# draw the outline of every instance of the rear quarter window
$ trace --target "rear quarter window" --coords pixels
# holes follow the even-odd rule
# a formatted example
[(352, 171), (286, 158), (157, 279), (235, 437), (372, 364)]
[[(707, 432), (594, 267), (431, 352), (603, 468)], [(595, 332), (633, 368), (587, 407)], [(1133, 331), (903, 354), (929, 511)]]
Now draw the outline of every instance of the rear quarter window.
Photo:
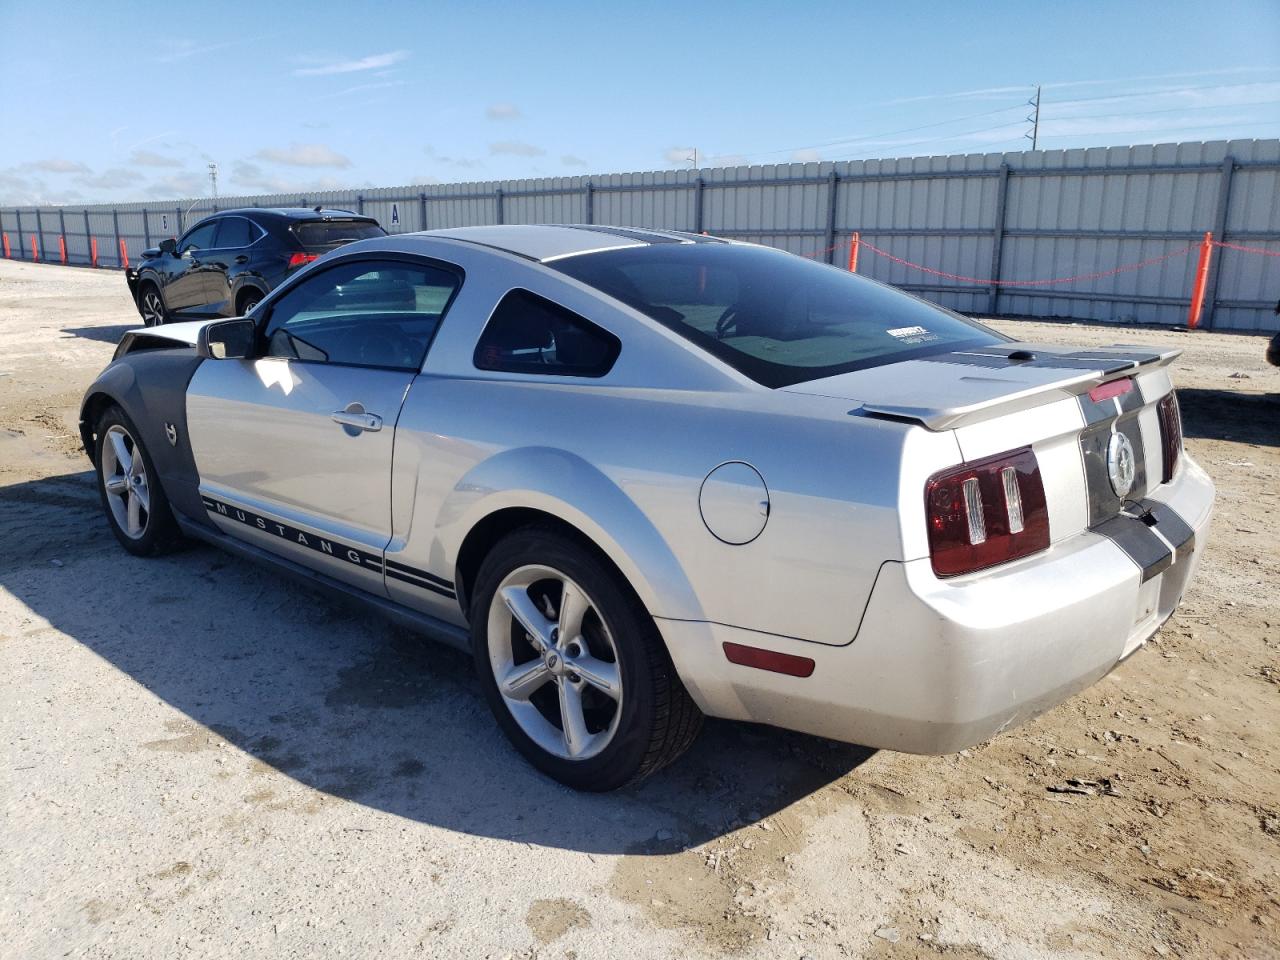
[(617, 337), (577, 314), (545, 298), (526, 290), (516, 289), (506, 294), (494, 310), (478, 341), (473, 362), (478, 369), (553, 376), (601, 377), (609, 372), (621, 350), (621, 344)]

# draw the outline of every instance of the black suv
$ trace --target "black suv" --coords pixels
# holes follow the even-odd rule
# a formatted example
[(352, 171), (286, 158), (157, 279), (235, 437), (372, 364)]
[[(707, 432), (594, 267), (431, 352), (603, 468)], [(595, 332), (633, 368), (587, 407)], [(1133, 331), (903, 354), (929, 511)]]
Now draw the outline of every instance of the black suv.
[(172, 320), (243, 316), (293, 271), (347, 242), (386, 235), (376, 220), (347, 211), (313, 208), (252, 208), (221, 211), (196, 223), (177, 240), (165, 239), (158, 247), (145, 250), (137, 267), (126, 271), (127, 283), (145, 325), (150, 326)]

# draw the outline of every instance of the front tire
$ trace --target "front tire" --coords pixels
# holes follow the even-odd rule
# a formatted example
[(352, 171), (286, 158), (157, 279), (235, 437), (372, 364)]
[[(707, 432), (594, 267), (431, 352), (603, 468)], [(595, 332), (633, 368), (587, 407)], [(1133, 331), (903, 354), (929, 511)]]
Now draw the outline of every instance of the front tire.
[(158, 287), (152, 283), (145, 283), (139, 291), (138, 308), (145, 326), (149, 327), (164, 324), (168, 319), (168, 313)]
[(113, 534), (127, 551), (137, 556), (155, 556), (171, 551), (181, 543), (182, 537), (151, 459), (140, 441), (138, 429), (119, 407), (113, 405), (104, 412), (97, 423), (95, 457), (100, 498)]
[(695, 739), (703, 717), (678, 678), (653, 620), (624, 579), (579, 541), (551, 528), (532, 527), (512, 532), (492, 548), (478, 572), (471, 610), (472, 646), (480, 682), (497, 721), (516, 748), (539, 770), (575, 790), (608, 791), (648, 776), (680, 756)]

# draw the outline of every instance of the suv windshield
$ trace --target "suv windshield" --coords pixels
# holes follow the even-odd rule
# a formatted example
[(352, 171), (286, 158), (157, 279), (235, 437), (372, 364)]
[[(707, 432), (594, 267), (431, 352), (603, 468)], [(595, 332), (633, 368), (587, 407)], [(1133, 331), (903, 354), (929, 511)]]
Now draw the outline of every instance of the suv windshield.
[(1003, 337), (978, 324), (892, 288), (833, 267), (763, 247), (705, 242), (693, 244), (664, 243), (563, 258), (548, 265), (637, 309), (764, 386), (776, 388), (859, 369), (962, 348), (1005, 342)]
[(304, 247), (327, 247), (370, 238), (385, 236), (385, 232), (378, 224), (365, 220), (333, 220), (327, 221), (300, 222), (291, 228), (299, 241)]

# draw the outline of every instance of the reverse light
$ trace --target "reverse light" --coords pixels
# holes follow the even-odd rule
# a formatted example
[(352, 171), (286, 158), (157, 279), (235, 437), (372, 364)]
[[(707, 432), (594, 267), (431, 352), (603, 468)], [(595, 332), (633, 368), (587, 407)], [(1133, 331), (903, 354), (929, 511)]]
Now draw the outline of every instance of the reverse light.
[(305, 265), (318, 259), (319, 255), (299, 252), (291, 253), (288, 263), (290, 269)]
[(1156, 404), (1161, 434), (1161, 444), (1163, 464), (1163, 482), (1167, 483), (1174, 478), (1183, 447), (1183, 437), (1180, 410), (1175, 391), (1171, 391)]
[(1049, 548), (1049, 527), (1044, 488), (1036, 456), (1029, 446), (935, 474), (926, 484), (926, 511), (932, 566), (938, 577), (950, 577), (991, 567)]

